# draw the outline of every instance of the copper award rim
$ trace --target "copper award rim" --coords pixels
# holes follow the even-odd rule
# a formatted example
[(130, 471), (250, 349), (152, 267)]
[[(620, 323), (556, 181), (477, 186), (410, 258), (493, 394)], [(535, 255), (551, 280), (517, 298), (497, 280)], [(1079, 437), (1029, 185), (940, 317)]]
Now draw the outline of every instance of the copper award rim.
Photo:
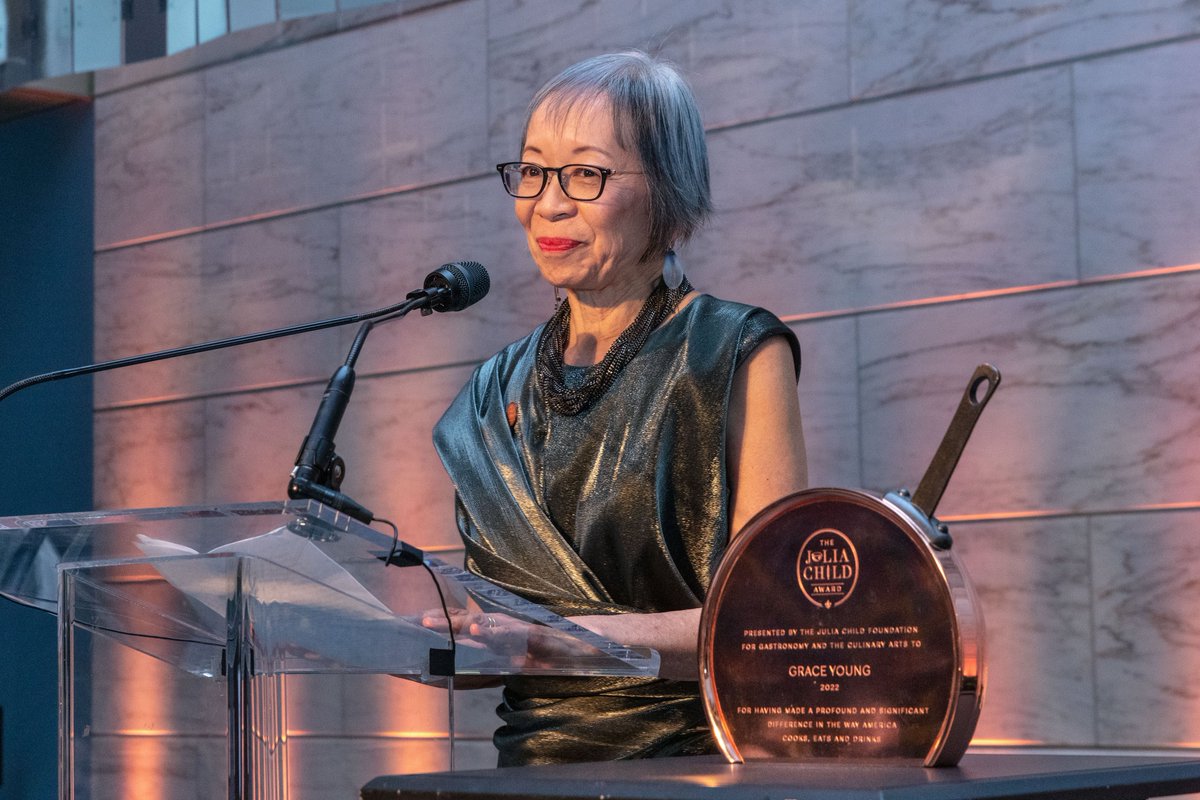
[(936, 550), (929, 542), (932, 527), (924, 517), (917, 519), (885, 498), (860, 490), (841, 488), (810, 488), (779, 499), (755, 515), (734, 538), (717, 568), (701, 612), (698, 647), (701, 694), (706, 716), (719, 748), (729, 763), (743, 763), (744, 759), (723, 722), (724, 714), (712, 679), (713, 643), (718, 609), (731, 573), (741, 554), (761, 531), (783, 513), (812, 504), (826, 502), (846, 502), (875, 512), (897, 525), (924, 554), (928, 563), (935, 567), (948, 596), (953, 613), (951, 621), (955, 669), (950, 701), (937, 736), (923, 762), (925, 766), (953, 766), (960, 759), (974, 732), (981, 707), (985, 678), (983, 651), (982, 620), (973, 588), (967, 574), (949, 550)]

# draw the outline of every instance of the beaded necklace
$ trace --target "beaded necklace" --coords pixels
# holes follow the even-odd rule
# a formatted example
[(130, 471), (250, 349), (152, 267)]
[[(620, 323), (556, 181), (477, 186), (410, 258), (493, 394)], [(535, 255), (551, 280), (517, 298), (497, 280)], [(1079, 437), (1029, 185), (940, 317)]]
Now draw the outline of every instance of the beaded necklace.
[(587, 409), (604, 394), (627, 364), (637, 355), (649, 337), (675, 309), (682, 298), (693, 289), (685, 277), (678, 288), (668, 289), (660, 279), (635, 318), (613, 343), (601, 361), (586, 368), (582, 381), (577, 386), (567, 387), (564, 377), (564, 353), (568, 340), (570, 321), (570, 303), (562, 303), (547, 323), (538, 344), (536, 366), (539, 387), (550, 409), (560, 414), (574, 416)]

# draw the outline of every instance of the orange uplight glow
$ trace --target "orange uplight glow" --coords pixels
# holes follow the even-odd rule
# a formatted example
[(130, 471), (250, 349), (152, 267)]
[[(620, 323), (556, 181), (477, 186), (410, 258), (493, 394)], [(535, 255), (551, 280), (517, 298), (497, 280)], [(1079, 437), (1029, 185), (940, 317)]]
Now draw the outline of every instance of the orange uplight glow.
[(735, 784), (739, 781), (737, 772), (739, 765), (732, 764), (719, 771), (701, 772), (690, 774), (668, 775), (662, 776), (667, 780), (710, 788), (718, 788)]
[[(291, 676), (288, 682), (287, 705), (292, 717), (287, 732), (289, 743), (288, 772), (292, 785), (304, 785), (315, 779), (313, 771), (329, 768), (328, 761), (304, 757), (329, 747), (330, 740), (349, 736), (360, 742), (370, 742), (373, 770), (378, 774), (407, 774), (450, 769), (450, 739), (448, 731), (447, 691), (383, 675), (357, 676)], [(337, 688), (347, 700), (334, 716), (312, 711), (327, 702), (319, 699), (329, 693), (331, 685)], [(477, 744), (479, 737), (470, 734), (457, 737), (460, 741)]]
[(165, 684), (166, 670), (155, 660), (131, 648), (118, 645), (110, 648), (112, 668), (106, 674), (123, 676), (123, 684), (137, 689), (121, 691), (117, 697), (116, 719), (120, 724), (117, 733), (120, 738), (119, 747), (123, 764), (116, 772), (125, 787), (115, 795), (125, 797), (165, 797), (169, 794), (164, 783), (170, 761), (168, 756), (169, 738), (177, 733), (169, 722), (172, 714)]
[(135, 798), (160, 798), (169, 796), (164, 781), (167, 762), (166, 753), (167, 743), (160, 738), (130, 738), (125, 741), (123, 768), (116, 772), (123, 780), (124, 786), (120, 791), (114, 792), (116, 796)]

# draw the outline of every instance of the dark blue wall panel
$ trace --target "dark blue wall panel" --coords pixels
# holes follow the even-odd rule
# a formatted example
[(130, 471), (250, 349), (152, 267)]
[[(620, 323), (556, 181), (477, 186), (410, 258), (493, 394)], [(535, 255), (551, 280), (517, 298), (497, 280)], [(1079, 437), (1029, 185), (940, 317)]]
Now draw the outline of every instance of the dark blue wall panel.
[[(0, 124), (0, 387), (29, 375), (90, 362), (92, 353), (93, 253), (93, 127), (91, 103), (79, 102)], [(92, 399), (90, 378), (34, 386), (0, 403), (0, 516), (90, 509), (92, 504)], [(56, 796), (56, 737), (57, 715), (55, 618), (0, 598), (0, 705), (3, 709), (1, 800), (48, 800)]]

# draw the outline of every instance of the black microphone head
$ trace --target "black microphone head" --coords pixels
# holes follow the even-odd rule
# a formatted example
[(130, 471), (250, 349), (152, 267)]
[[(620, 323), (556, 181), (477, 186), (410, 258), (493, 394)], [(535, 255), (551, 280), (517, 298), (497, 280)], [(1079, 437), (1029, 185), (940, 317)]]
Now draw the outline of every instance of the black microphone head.
[(434, 300), (429, 306), (436, 311), (460, 311), (477, 302), (488, 293), (490, 286), (490, 279), (484, 266), (476, 262), (465, 261), (445, 264), (427, 276), (424, 282), (424, 289), (434, 288), (447, 290)]

